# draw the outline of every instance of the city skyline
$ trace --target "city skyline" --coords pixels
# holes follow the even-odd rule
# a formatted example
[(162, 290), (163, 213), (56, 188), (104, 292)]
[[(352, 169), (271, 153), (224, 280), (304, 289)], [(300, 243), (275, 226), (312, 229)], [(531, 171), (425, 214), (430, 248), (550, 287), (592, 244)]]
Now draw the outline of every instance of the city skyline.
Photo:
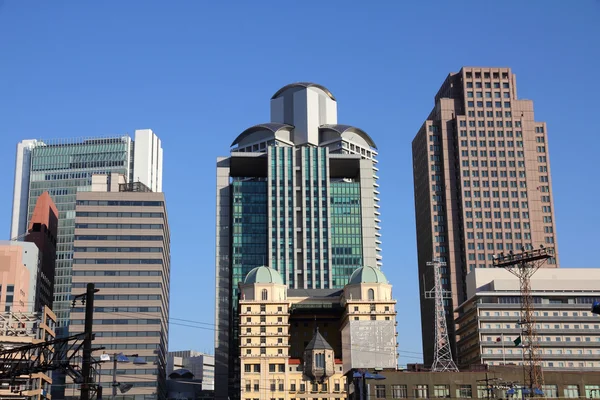
[[(547, 122), (552, 139), (552, 172), (561, 267), (600, 266), (589, 254), (600, 215), (589, 203), (600, 195), (598, 186), (590, 185), (590, 175), (597, 171), (595, 151), (600, 139), (588, 117), (595, 114), (596, 72), (600, 67), (593, 44), (600, 31), (596, 23), (598, 8), (594, 1), (574, 4), (530, 2), (501, 8), (469, 1), (463, 8), (441, 2), (435, 7), (422, 3), (365, 5), (307, 4), (282, 5), (238, 4), (234, 7), (183, 2), (167, 7), (158, 3), (94, 4), (57, 7), (46, 3), (30, 7), (19, 2), (5, 2), (0, 9), (0, 34), (16, 39), (0, 43), (5, 60), (0, 66), (3, 81), (0, 163), (5, 173), (0, 181), (5, 189), (0, 197), (0, 226), (9, 231), (15, 143), (33, 137), (67, 137), (121, 135), (130, 127), (151, 127), (160, 135), (165, 151), (164, 190), (168, 197), (173, 246), (172, 317), (202, 322), (205, 330), (172, 324), (171, 347), (207, 349), (211, 347), (214, 335), (213, 302), (214, 230), (203, 227), (214, 222), (214, 160), (249, 123), (269, 120), (265, 102), (278, 88), (295, 81), (313, 81), (328, 87), (340, 101), (339, 120), (360, 127), (375, 138), (379, 149), (382, 222), (384, 269), (398, 299), (399, 318), (410, 328), (401, 334), (401, 364), (418, 360), (421, 351), (418, 308), (412, 307), (418, 296), (410, 142), (431, 108), (433, 95), (449, 71), (457, 71), (462, 65), (509, 66), (518, 75), (519, 96), (535, 100), (536, 119)], [(326, 30), (322, 18), (335, 16), (338, 20), (364, 20), (366, 29)], [(273, 30), (274, 21), (298, 21), (300, 16), (324, 16), (306, 19), (295, 29)], [(448, 34), (448, 21), (470, 21), (452, 26), (452, 46), (441, 42)], [(203, 306), (192, 309), (188, 306), (192, 300)]]

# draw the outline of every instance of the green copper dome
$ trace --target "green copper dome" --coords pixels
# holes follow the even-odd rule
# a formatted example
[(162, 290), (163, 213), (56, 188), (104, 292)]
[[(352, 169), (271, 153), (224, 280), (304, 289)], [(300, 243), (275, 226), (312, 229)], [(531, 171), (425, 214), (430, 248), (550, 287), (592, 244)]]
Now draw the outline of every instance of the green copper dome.
[(388, 281), (384, 274), (377, 268), (367, 266), (356, 269), (351, 276), (348, 284), (373, 283), (381, 283), (388, 284)]
[(275, 270), (266, 266), (261, 266), (253, 269), (247, 274), (243, 284), (265, 283), (269, 283), (284, 284), (281, 275)]

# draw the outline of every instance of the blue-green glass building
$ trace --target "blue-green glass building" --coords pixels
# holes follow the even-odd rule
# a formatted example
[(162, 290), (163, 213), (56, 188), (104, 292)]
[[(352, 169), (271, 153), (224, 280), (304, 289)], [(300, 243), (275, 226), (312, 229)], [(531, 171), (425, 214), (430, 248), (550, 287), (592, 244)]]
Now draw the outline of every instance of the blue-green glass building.
[(282, 88), (271, 98), (271, 122), (248, 128), (232, 142), (230, 156), (217, 159), (216, 278), (216, 312), (215, 359), (217, 376), (229, 376), (229, 385), (216, 385), (216, 398), (239, 398), (239, 381), (237, 314), (238, 285), (252, 268), (264, 265), (277, 269), (287, 287), (295, 289), (342, 289), (355, 269), (366, 265), (381, 268), (380, 228), (376, 145), (367, 133), (353, 126), (338, 124), (336, 99), (326, 87), (311, 83), (295, 83)]

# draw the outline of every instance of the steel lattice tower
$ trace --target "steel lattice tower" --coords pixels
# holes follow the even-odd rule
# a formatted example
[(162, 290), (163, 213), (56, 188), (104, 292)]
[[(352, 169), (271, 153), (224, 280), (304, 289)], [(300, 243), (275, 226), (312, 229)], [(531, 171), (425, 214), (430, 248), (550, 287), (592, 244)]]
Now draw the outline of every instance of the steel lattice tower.
[(427, 262), (427, 266), (433, 267), (434, 273), (434, 288), (425, 293), (425, 298), (434, 299), (435, 305), (435, 332), (434, 355), (431, 371), (436, 372), (453, 371), (458, 372), (458, 368), (452, 358), (451, 348), (448, 334), (444, 304), (444, 299), (451, 299), (451, 292), (442, 288), (441, 268), (447, 264), (435, 258), (432, 262)]
[(521, 319), (520, 323), (522, 328), (523, 342), (522, 352), (528, 351), (527, 356), (523, 355), (526, 380), (523, 384), (530, 388), (530, 396), (534, 396), (534, 390), (542, 391), (543, 377), (541, 367), (539, 347), (535, 325), (534, 312), (534, 302), (531, 290), (531, 278), (534, 274), (547, 260), (553, 256), (554, 252), (554, 248), (542, 248), (538, 250), (527, 251), (523, 248), (521, 254), (515, 254), (511, 251), (507, 256), (502, 253), (494, 257), (494, 266), (504, 268), (519, 278), (520, 285), (521, 305)]

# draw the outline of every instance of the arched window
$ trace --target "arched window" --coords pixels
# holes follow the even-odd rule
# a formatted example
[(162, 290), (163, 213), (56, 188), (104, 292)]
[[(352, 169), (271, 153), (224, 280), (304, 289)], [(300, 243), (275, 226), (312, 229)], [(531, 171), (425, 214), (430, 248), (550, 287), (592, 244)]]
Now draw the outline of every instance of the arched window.
[(262, 292), (262, 300), (268, 300), (268, 293), (267, 289), (263, 289)]
[(318, 368), (325, 368), (325, 355), (323, 354), (316, 354), (315, 357), (315, 367)]
[(374, 290), (372, 289), (368, 289), (368, 300), (374, 300)]

